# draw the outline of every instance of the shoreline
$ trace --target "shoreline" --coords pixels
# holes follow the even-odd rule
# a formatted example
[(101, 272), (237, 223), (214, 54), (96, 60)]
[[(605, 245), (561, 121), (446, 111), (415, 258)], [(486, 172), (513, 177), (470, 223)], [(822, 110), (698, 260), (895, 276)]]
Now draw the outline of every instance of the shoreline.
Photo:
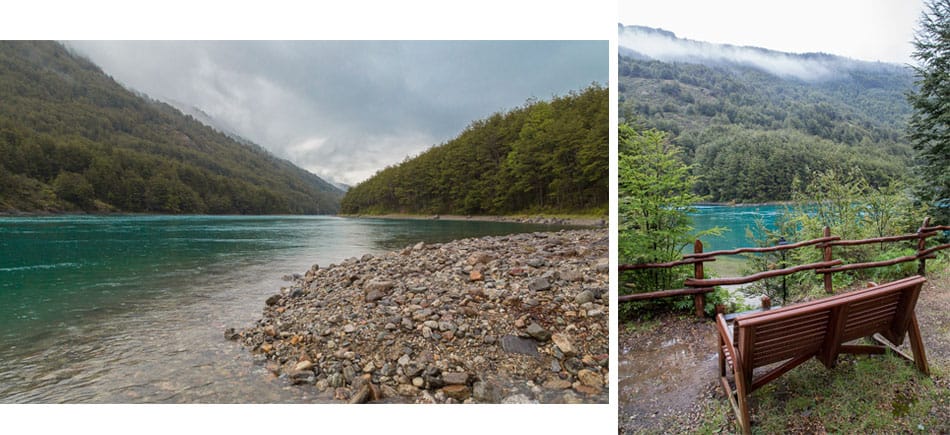
[(607, 403), (609, 387), (609, 239), (607, 229), (576, 229), (482, 237), (430, 244), (421, 242), (379, 255), (363, 255), (325, 266), (314, 265), (304, 274), (285, 278), (292, 281), (261, 303), (265, 307), (261, 317), (252, 327), (225, 329), (225, 338), (238, 342), (275, 376), (314, 394), (332, 394), (335, 400), (352, 403)]
[(582, 227), (601, 228), (606, 227), (608, 219), (589, 216), (551, 215), (513, 215), (509, 216), (489, 215), (474, 215), (470, 216), (462, 215), (429, 215), (388, 213), (377, 215), (365, 215), (337, 214), (336, 217), (347, 218), (373, 219), (408, 220), (438, 220), (461, 221), (503, 222), (550, 225), (562, 225)]
[(84, 216), (105, 217), (114, 216), (249, 216), (321, 216), (345, 218), (405, 220), (438, 220), (461, 221), (502, 222), (547, 225), (558, 225), (591, 228), (606, 228), (608, 221), (606, 217), (560, 215), (515, 215), (509, 216), (487, 215), (468, 216), (458, 215), (425, 215), (392, 213), (377, 215), (321, 214), (178, 214), (134, 212), (87, 212), (77, 211), (61, 212), (41, 211), (31, 212), (11, 211), (0, 211), (0, 218), (9, 217), (39, 217)]
[(796, 201), (767, 201), (765, 202), (753, 202), (749, 203), (727, 202), (698, 202), (691, 205), (697, 206), (710, 206), (733, 207), (763, 206), (780, 206), (782, 205), (787, 206), (796, 204)]
[(342, 217), (342, 215), (332, 214), (231, 214), (188, 213), (162, 213), (140, 212), (127, 212), (123, 211), (103, 212), (63, 211), (51, 212), (53, 211), (35, 211), (27, 212), (6, 210), (8, 211), (0, 211), (0, 217), (42, 217), (65, 216), (93, 216), (97, 217), (114, 216), (205, 216), (214, 217), (218, 216), (222, 217), (227, 216), (246, 216), (250, 217), (259, 216), (321, 216)]

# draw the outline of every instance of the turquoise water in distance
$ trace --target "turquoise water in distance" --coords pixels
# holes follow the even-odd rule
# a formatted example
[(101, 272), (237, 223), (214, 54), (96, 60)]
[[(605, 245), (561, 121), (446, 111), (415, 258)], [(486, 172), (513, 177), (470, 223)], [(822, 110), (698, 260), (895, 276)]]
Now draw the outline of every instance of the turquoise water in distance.
[(555, 230), (560, 227), (493, 222), (361, 219), (302, 216), (56, 216), (50, 217), (0, 217), (0, 403), (70, 403), (319, 402), (327, 400), (275, 380), (237, 343), (223, 340), (225, 327), (244, 328), (258, 319), (266, 297), (279, 291), (284, 274), (303, 273), (313, 264), (324, 266), (367, 253), (380, 254), (422, 241), (434, 243), (468, 237)]
[[(690, 215), (692, 219), (692, 225), (696, 232), (716, 227), (723, 227), (727, 229), (721, 236), (707, 236), (700, 238), (704, 246), (704, 251), (727, 250), (743, 247), (755, 247), (754, 239), (747, 237), (747, 229), (751, 230), (754, 236), (759, 237), (763, 236), (756, 231), (755, 219), (761, 219), (767, 228), (774, 229), (776, 220), (786, 209), (786, 205), (768, 205), (711, 206), (695, 206), (696, 211)], [(686, 250), (691, 252), (691, 247)]]

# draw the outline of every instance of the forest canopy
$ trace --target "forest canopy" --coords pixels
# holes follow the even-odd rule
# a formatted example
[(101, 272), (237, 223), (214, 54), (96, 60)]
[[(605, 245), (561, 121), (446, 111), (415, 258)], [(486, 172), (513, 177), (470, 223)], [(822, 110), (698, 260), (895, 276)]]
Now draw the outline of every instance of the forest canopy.
[(791, 200), (796, 183), (809, 184), (817, 174), (830, 170), (858, 169), (873, 186), (887, 186), (893, 181), (907, 179), (915, 156), (903, 130), (912, 111), (904, 95), (913, 88), (913, 78), (910, 70), (894, 65), (863, 62), (829, 56), (829, 64), (837, 67), (832, 77), (821, 81), (807, 81), (779, 76), (745, 65), (653, 61), (628, 51), (619, 61), (620, 119), (641, 129), (655, 128), (668, 133), (671, 142), (684, 150), (684, 157), (698, 179), (693, 191), (711, 202), (758, 202)]
[(341, 212), (353, 214), (409, 213), (414, 214), (458, 214), (489, 215), (542, 212), (606, 213), (608, 200), (608, 162), (609, 102), (607, 89), (595, 84), (582, 91), (545, 101), (530, 101), (521, 107), (474, 122), (454, 139), (383, 170), (348, 191), (341, 204)]

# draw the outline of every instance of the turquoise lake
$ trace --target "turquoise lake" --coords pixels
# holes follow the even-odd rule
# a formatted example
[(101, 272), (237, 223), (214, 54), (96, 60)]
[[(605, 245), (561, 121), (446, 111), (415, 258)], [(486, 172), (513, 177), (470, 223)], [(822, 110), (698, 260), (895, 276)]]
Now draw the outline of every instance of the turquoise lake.
[(469, 237), (555, 230), (560, 227), (507, 223), (466, 221), (397, 220), (285, 216), (57, 216), (53, 217), (0, 217), (0, 403), (303, 403), (328, 401), (274, 378), (238, 344), (224, 339), (224, 328), (249, 326), (260, 317), (264, 300), (287, 284), (281, 277), (368, 253), (378, 254), (421, 242), (434, 243)]
[(769, 228), (774, 229), (775, 220), (786, 210), (786, 206), (771, 204), (767, 205), (713, 206), (702, 205), (695, 207), (696, 211), (690, 215), (693, 220), (692, 224), (696, 232), (722, 226), (727, 229), (721, 236), (706, 236), (701, 238), (705, 251), (722, 250), (756, 246), (753, 239), (748, 237), (747, 229), (751, 230), (754, 236), (762, 236), (756, 230), (756, 220), (760, 219)]

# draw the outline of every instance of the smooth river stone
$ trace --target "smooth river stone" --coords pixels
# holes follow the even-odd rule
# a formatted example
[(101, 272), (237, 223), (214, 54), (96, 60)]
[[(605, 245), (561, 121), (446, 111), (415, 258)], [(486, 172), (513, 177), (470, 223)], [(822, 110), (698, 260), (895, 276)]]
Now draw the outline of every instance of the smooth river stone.
[(500, 341), (503, 350), (509, 353), (514, 353), (532, 356), (539, 356), (539, 353), (537, 349), (537, 342), (531, 339), (519, 337), (511, 335), (503, 336)]

